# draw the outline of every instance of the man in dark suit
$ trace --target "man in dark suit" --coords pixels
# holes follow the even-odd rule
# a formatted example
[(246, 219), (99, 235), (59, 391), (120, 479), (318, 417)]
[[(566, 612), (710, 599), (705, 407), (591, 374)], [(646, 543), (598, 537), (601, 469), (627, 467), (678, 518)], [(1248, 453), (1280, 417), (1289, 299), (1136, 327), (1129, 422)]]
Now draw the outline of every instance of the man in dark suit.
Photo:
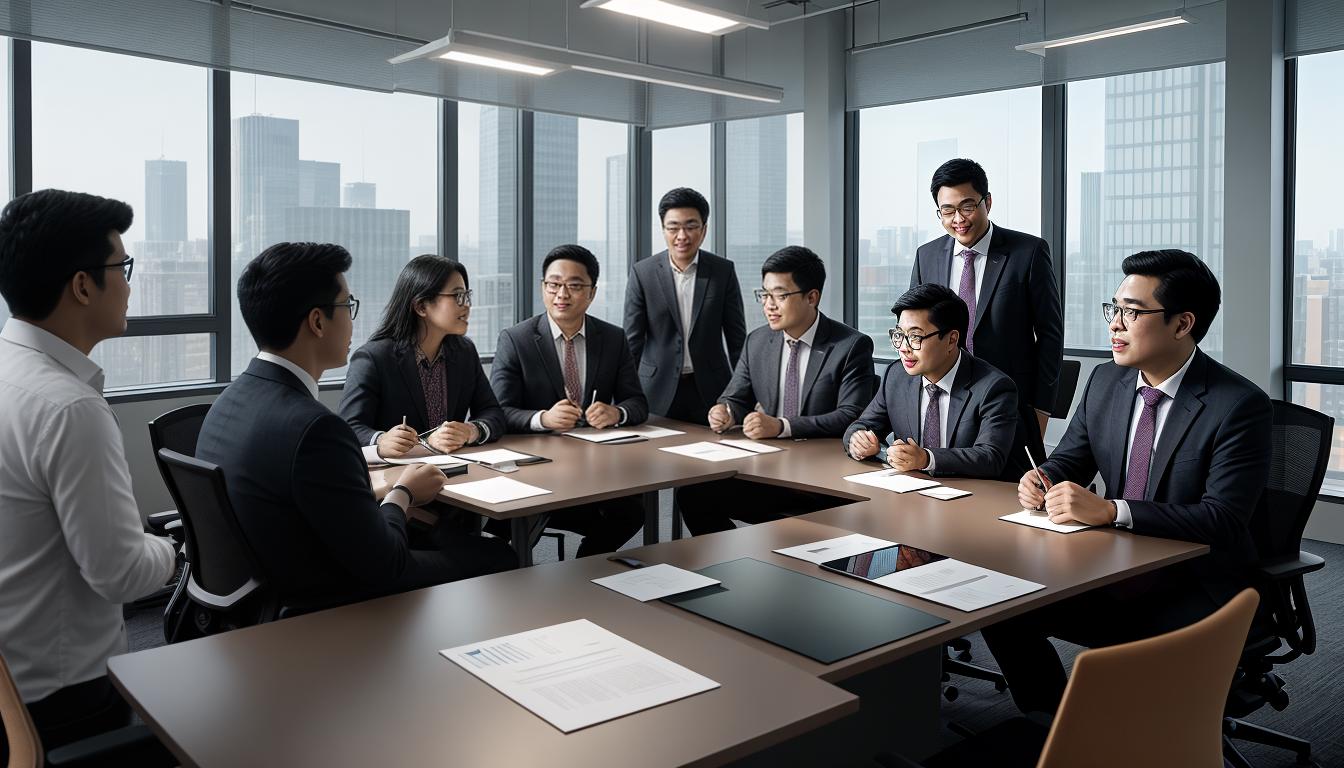
[(338, 245), (279, 243), (252, 260), (237, 282), (240, 311), (261, 352), (212, 405), (198, 437), (197, 457), (221, 466), (239, 524), (272, 585), (284, 600), (301, 603), (346, 602), (506, 569), (517, 561), (503, 542), (436, 529), (436, 550), (420, 551), (409, 548), (406, 530), (406, 508), (433, 500), (443, 483), (441, 471), (428, 465), (409, 466), (381, 505), (375, 500), (359, 442), (347, 422), (317, 400), (317, 381), (324, 370), (346, 364), (357, 303), (343, 278), (352, 261), (348, 252)]
[[(1017, 491), (1023, 508), (1043, 508), (1053, 521), (1115, 526), (1143, 534), (1207, 543), (1212, 549), (1207, 556), (1073, 598), (984, 629), (983, 635), (1005, 674), (1016, 703), (1024, 711), (1055, 711), (1067, 681), (1050, 635), (1091, 647), (1126, 642), (1178, 629), (1211, 614), (1245, 585), (1244, 568), (1255, 556), (1248, 523), (1268, 479), (1272, 406), (1264, 391), (1207, 356), (1197, 347), (1217, 313), (1221, 293), (1216, 279), (1202, 260), (1182, 250), (1140, 252), (1123, 261), (1124, 279), (1102, 313), (1110, 328), (1113, 360), (1095, 369), (1063, 439), (1049, 459), (1022, 477)], [(1100, 472), (1105, 488), (1104, 497), (1084, 487)]]
[[(542, 294), (546, 311), (501, 332), (490, 376), (511, 432), (521, 433), (571, 429), (583, 425), (599, 429), (643, 423), (647, 419), (648, 404), (637, 378), (634, 364), (621, 329), (586, 313), (596, 294), (599, 265), (594, 255), (580, 245), (562, 245), (552, 249), (543, 262)], [(552, 515), (549, 525), (583, 534), (578, 556), (614, 551), (626, 543), (643, 525), (643, 511), (638, 497), (625, 497), (572, 508)]]
[(746, 337), (744, 309), (739, 284), (732, 262), (701, 249), (705, 235), (710, 206), (702, 195), (688, 188), (676, 188), (664, 195), (659, 204), (659, 214), (668, 250), (637, 262), (629, 277), (624, 316), (625, 333), (653, 413), (705, 425), (708, 410), (728, 384)]
[(843, 444), (847, 453), (857, 461), (880, 455), (884, 463), (899, 471), (921, 471), (929, 474), (992, 478), (1000, 476), (1012, 445), (1017, 422), (1016, 393), (1012, 381), (997, 369), (967, 352), (961, 345), (969, 323), (968, 307), (954, 292), (941, 285), (930, 283), (911, 288), (891, 307), (898, 324), (889, 334), (901, 358), (886, 369), (880, 390), (861, 416), (845, 432)]
[(918, 248), (910, 287), (929, 281), (949, 286), (968, 304), (971, 322), (963, 344), (967, 350), (1010, 376), (1016, 384), (1020, 422), (1004, 478), (1016, 479), (1028, 466), (1023, 446), (1029, 446), (1035, 456), (1044, 456), (1043, 435), (1055, 401), (1063, 351), (1063, 322), (1059, 292), (1047, 243), (1040, 238), (994, 225), (988, 218), (993, 201), (984, 169), (971, 159), (952, 159), (936, 169), (930, 186), (937, 208), (936, 213), (947, 234)]
[[(771, 255), (762, 265), (762, 288), (754, 292), (768, 323), (750, 334), (727, 389), (708, 413), (710, 427), (720, 434), (740, 424), (746, 437), (753, 439), (838, 437), (871, 396), (873, 366), (871, 338), (821, 314), (818, 308), (825, 280), (825, 265), (813, 251), (800, 246), (788, 246)], [(684, 487), (678, 496), (686, 524), (693, 534), (732, 529), (731, 518), (749, 522), (758, 522), (834, 506), (829, 497), (732, 479)]]

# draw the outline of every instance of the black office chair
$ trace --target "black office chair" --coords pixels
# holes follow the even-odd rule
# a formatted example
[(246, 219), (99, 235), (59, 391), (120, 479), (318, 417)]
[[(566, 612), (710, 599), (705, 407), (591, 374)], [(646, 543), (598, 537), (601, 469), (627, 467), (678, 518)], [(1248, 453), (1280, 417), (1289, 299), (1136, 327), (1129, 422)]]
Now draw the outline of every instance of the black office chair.
[(1299, 764), (1310, 763), (1311, 745), (1309, 741), (1241, 720), (1267, 704), (1280, 712), (1290, 703), (1284, 680), (1273, 669), (1315, 651), (1317, 636), (1304, 582), (1304, 575), (1324, 568), (1324, 559), (1300, 549), (1302, 535), (1316, 501), (1328, 465), (1334, 425), (1334, 418), (1299, 405), (1276, 400), (1273, 404), (1272, 455), (1269, 480), (1251, 522), (1251, 532), (1260, 556), (1250, 576), (1261, 597), (1261, 609), (1254, 620), (1229, 696), (1224, 724), (1224, 750), (1227, 761), (1237, 768), (1250, 768), (1250, 763), (1233, 744), (1233, 738), (1294, 751)]

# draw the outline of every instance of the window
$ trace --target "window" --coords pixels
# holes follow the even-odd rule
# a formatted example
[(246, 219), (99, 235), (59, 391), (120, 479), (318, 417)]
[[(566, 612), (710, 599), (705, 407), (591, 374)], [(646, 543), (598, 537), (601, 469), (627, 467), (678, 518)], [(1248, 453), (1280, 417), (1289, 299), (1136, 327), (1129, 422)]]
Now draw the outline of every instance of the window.
[[(726, 199), (720, 225), (725, 227), (726, 256), (734, 262), (743, 297), (748, 330), (764, 324), (764, 317), (751, 293), (760, 286), (761, 266), (770, 255), (785, 245), (804, 244), (802, 204), (803, 188), (802, 113), (733, 121), (726, 124)], [(839, 263), (838, 255), (819, 253), (822, 259), (833, 265)]]
[[(362, 344), (377, 326), (401, 268), (414, 255), (437, 252), (437, 100), (405, 94), (388, 94), (254, 75), (234, 75), (231, 84), (232, 188), (232, 275), (235, 282), (246, 264), (270, 245), (287, 240), (339, 243), (352, 253), (353, 265), (346, 277), (353, 294), (361, 300), (361, 312), (355, 322), (352, 349)], [(257, 350), (234, 305), (231, 358), (234, 376), (243, 370)], [(329, 377), (342, 377), (342, 369), (328, 372)]]
[[(1197, 254), (1219, 276), (1223, 270), (1222, 217), (1225, 65), (1213, 64), (1123, 75), (1068, 84), (1067, 97), (1067, 207), (1065, 321), (1065, 345), (1072, 349), (1108, 350), (1108, 330), (1100, 315), (1100, 304), (1110, 299), (1122, 278), (1121, 261), (1137, 251), (1174, 247)], [(1222, 318), (1220, 313), (1200, 347), (1217, 358), (1222, 351)]]
[(873, 338), (878, 357), (894, 357), (886, 331), (894, 324), (889, 308), (908, 287), (917, 247), (944, 234), (929, 187), (933, 172), (946, 160), (958, 157), (973, 158), (985, 168), (993, 198), (991, 220), (996, 224), (1035, 234), (1040, 234), (1041, 89), (1027, 88), (867, 109), (860, 111), (859, 137), (858, 309), (859, 329)]
[(542, 312), (541, 265), (547, 253), (558, 245), (576, 243), (590, 250), (598, 259), (600, 271), (596, 295), (588, 313), (610, 322), (621, 325), (628, 267), (629, 128), (624, 124), (537, 112), (534, 125), (533, 208), (534, 275), (538, 286), (534, 290), (533, 312)]
[(717, 223), (711, 178), (712, 128), (710, 123), (651, 131), (651, 155), (652, 159), (651, 180), (651, 255), (666, 250), (666, 242), (661, 232), (661, 224), (658, 214), (658, 203), (665, 192), (678, 187), (689, 187), (703, 194), (711, 205), (711, 226)]
[(518, 111), (510, 108), (458, 103), (458, 255), (470, 274), (473, 299), (469, 335), (482, 355), (493, 354), (500, 332), (514, 323), (517, 181)]

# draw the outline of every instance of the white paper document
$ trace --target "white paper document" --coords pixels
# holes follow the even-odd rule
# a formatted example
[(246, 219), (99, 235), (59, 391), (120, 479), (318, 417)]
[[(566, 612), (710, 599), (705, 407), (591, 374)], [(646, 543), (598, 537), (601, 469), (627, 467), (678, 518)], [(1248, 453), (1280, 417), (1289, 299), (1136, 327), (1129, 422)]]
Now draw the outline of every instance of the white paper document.
[(773, 550), (779, 554), (817, 564), (841, 558), (847, 558), (895, 545), (893, 542), (860, 534), (849, 535), (802, 545)]
[(972, 495), (973, 494), (969, 491), (943, 486), (939, 486), (918, 491), (918, 494), (941, 500), (950, 500)]
[(549, 494), (549, 490), (516, 481), (506, 477), (494, 477), (490, 479), (447, 485), (442, 489), (447, 493), (471, 499), (488, 504), (499, 504), (540, 495)]
[(755, 453), (730, 446), (726, 446), (719, 443), (707, 442), (702, 441), (685, 445), (660, 448), (660, 450), (702, 460), (715, 462), (736, 459), (753, 457)]
[(773, 453), (783, 450), (782, 448), (753, 440), (745, 439), (720, 439), (719, 444), (738, 448), (759, 454)]
[(641, 426), (627, 428), (627, 431), (633, 432), (649, 439), (655, 439), (685, 434), (683, 431), (650, 425), (643, 425)]
[(843, 479), (856, 483), (885, 489), (899, 493), (903, 493), (939, 486), (937, 481), (910, 476), (893, 469), (886, 469), (846, 476)]
[(430, 455), (414, 458), (384, 459), (385, 463), (396, 465), (406, 465), (423, 463), (438, 467), (450, 467), (464, 465), (470, 463), (465, 460), (453, 455)]
[(972, 611), (1042, 589), (1044, 585), (1028, 581), (953, 559), (948, 558), (893, 573), (874, 580), (876, 584), (965, 611)]
[(578, 620), (440, 651), (441, 655), (565, 733), (573, 731), (717, 688), (719, 684), (618, 636), (585, 619)]
[(605, 577), (593, 579), (594, 583), (640, 601), (648, 601), (721, 583), (720, 582), (697, 573), (666, 564), (656, 564), (646, 567), (633, 569)]
[(505, 449), (494, 449), (476, 452), (453, 454), (459, 458), (485, 464), (501, 464), (507, 462), (516, 462), (520, 460), (531, 459), (532, 455)]
[(595, 443), (603, 443), (641, 440), (648, 438), (632, 430), (610, 429), (578, 428), (561, 433), (567, 436)]
[(1023, 511), (999, 517), (999, 519), (1015, 523), (1044, 529), (1061, 533), (1070, 533), (1089, 528), (1097, 527), (1075, 522), (1065, 523), (1057, 523), (1051, 522), (1046, 512), (1034, 510), (1021, 510)]

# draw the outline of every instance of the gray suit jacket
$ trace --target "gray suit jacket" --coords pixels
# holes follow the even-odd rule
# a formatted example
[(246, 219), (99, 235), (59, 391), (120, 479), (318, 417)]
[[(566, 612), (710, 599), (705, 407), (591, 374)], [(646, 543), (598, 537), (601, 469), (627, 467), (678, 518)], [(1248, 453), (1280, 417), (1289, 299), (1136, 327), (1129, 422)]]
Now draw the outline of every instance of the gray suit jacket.
[[(987, 478), (1000, 478), (1013, 443), (1018, 418), (1016, 393), (1012, 380), (992, 366), (962, 350), (962, 359), (953, 384), (947, 419), (948, 447), (931, 450), (937, 471), (932, 474)], [(880, 390), (859, 418), (845, 431), (842, 448), (848, 453), (849, 440), (856, 431), (867, 429), (879, 435), (882, 453), (894, 438), (917, 438), (922, 443), (923, 414), (920, 408), (920, 395), (923, 377), (908, 375), (900, 365), (892, 364), (886, 369)]]
[[(683, 327), (667, 250), (636, 263), (629, 277), (624, 316), (625, 333), (652, 411), (665, 415), (673, 400), (683, 364)], [(740, 285), (732, 262), (701, 249), (696, 271), (689, 345), (695, 372), (695, 380), (704, 403), (713, 403), (727, 385), (739, 358), (746, 336), (745, 317)]]
[[(800, 390), (800, 415), (789, 419), (792, 437), (799, 438), (838, 436), (859, 414), (872, 396), (873, 364), (873, 343), (872, 338), (821, 314)], [(783, 333), (762, 325), (747, 336), (745, 352), (737, 363), (731, 382), (718, 400), (729, 408), (736, 422), (740, 424), (759, 402), (766, 414), (778, 415), (783, 402), (779, 384), (781, 364), (785, 346)]]

